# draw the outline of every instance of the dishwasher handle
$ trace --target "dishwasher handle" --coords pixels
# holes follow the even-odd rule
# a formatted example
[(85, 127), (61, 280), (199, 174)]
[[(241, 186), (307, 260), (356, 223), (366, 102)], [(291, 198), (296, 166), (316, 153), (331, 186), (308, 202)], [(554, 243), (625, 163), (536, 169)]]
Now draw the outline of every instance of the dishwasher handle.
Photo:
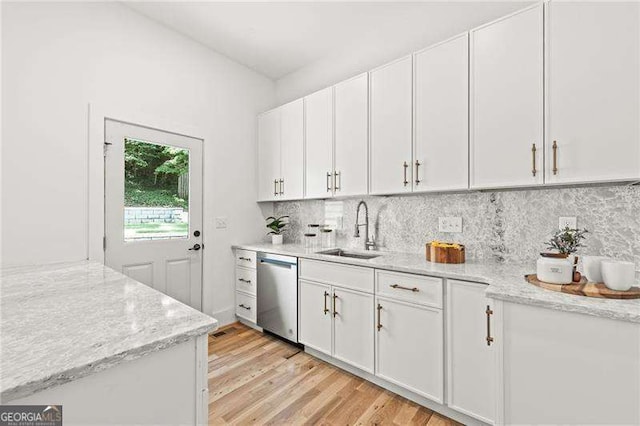
[(283, 261), (273, 259), (265, 258), (259, 258), (259, 262), (261, 263), (270, 264), (281, 267), (287, 268), (291, 269), (290, 268), (297, 265), (293, 264), (295, 263), (291, 263)]

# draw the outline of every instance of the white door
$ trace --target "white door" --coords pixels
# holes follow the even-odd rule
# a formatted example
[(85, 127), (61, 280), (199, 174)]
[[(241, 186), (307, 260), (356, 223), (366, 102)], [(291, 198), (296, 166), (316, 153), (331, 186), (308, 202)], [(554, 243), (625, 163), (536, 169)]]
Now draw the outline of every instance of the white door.
[(415, 92), (414, 127), (415, 125), (413, 191), (432, 191), (468, 189), (468, 94), (468, 38), (467, 34), (427, 49), (416, 54), (414, 58)]
[(279, 194), (280, 176), (280, 109), (276, 109), (262, 114), (258, 117), (258, 201), (270, 201), (278, 198)]
[(333, 88), (329, 87), (304, 98), (305, 134), (305, 198), (326, 198), (332, 195), (334, 186), (333, 165)]
[(307, 281), (299, 280), (299, 304), (298, 308), (299, 328), (299, 341), (304, 344), (310, 347), (331, 356), (331, 349), (332, 298), (330, 286)]
[(281, 160), (281, 170), (279, 194), (279, 199), (300, 199), (303, 197), (304, 181), (304, 110), (303, 99), (299, 99), (279, 108), (281, 115), (281, 128), (280, 132), (281, 140), (280, 150)]
[(487, 308), (493, 304), (484, 296), (487, 285), (453, 280), (447, 280), (447, 333), (448, 401), (450, 407), (476, 418), (486, 423), (493, 423), (495, 419), (496, 364), (494, 347), (495, 343), (487, 344)]
[(442, 404), (444, 389), (443, 330), (442, 310), (430, 308), (378, 297), (376, 301), (377, 328), (376, 337), (376, 375), (382, 378)]
[(547, 124), (548, 134), (546, 150), (547, 182), (562, 183), (640, 179), (640, 2), (548, 2), (547, 38), (548, 78), (547, 102), (548, 107)]
[(479, 188), (529, 186), (543, 184), (543, 8), (541, 4), (471, 32), (471, 132), (470, 155), (471, 188)]
[(350, 196), (367, 194), (368, 186), (368, 74), (364, 73), (354, 78), (336, 85), (334, 90), (335, 126), (335, 159), (334, 184), (336, 196)]
[(412, 84), (412, 57), (408, 56), (370, 72), (371, 131), (370, 148), (370, 193), (375, 194), (386, 194), (410, 192), (412, 188)]
[(333, 356), (338, 359), (370, 373), (374, 374), (374, 300), (373, 295), (339, 288), (334, 288), (335, 305), (333, 333)]
[(202, 276), (202, 140), (115, 121), (106, 120), (105, 178), (105, 264), (184, 303), (201, 310)]

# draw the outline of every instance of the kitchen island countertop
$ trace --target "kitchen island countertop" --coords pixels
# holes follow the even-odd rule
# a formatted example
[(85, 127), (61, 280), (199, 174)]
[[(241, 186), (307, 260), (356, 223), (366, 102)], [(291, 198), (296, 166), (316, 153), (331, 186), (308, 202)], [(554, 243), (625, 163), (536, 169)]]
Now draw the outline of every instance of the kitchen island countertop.
[(216, 320), (182, 303), (97, 262), (78, 261), (31, 266), (9, 267), (1, 270), (0, 308), (1, 312), (0, 335), (0, 399), (4, 403), (71, 381), (179, 344), (214, 330), (217, 326)]

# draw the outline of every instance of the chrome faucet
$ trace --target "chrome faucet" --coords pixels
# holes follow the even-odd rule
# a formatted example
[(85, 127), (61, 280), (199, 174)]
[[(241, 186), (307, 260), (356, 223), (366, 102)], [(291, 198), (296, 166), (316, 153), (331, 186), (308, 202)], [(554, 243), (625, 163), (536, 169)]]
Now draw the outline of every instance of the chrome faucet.
[[(364, 201), (360, 201), (357, 207), (356, 218), (355, 230), (354, 235), (355, 239), (360, 237), (360, 233), (359, 229), (361, 226), (365, 226), (365, 240), (364, 247), (365, 245), (365, 250), (369, 250), (375, 247), (375, 243), (373, 239), (369, 235), (369, 225), (368, 206)], [(360, 225), (359, 220), (360, 206), (364, 206), (365, 212), (365, 223)]]

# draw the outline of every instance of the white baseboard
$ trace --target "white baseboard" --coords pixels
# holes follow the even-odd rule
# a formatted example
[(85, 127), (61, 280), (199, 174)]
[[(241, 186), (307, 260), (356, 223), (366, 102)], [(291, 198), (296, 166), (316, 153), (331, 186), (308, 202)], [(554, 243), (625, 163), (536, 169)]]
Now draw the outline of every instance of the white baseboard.
[(222, 310), (208, 314), (214, 318), (218, 321), (218, 327), (220, 327), (233, 323), (237, 321), (234, 308), (230, 306), (230, 308)]
[(337, 360), (323, 353), (305, 346), (305, 352), (339, 368), (364, 379), (414, 402), (440, 414), (466, 425), (485, 425), (485, 423), (454, 410), (447, 406), (433, 401), (409, 391), (399, 386), (389, 382), (369, 373), (363, 371), (339, 360)]

